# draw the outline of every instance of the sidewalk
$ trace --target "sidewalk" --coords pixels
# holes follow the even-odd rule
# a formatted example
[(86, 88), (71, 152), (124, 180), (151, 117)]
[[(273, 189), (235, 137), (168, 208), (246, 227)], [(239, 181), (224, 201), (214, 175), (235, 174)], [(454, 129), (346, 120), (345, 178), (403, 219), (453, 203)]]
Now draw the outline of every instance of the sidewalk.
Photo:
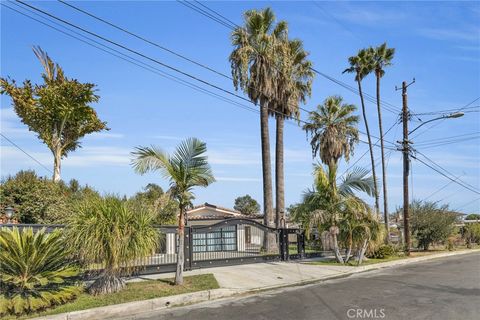
[[(258, 291), (286, 286), (299, 285), (307, 283), (346, 276), (370, 270), (378, 269), (439, 258), (476, 252), (480, 252), (480, 248), (475, 250), (466, 250), (447, 252), (405, 259), (396, 260), (387, 262), (356, 267), (354, 266), (314, 265), (308, 264), (309, 260), (285, 262), (258, 263), (254, 264), (229, 266), (194, 270), (185, 272), (184, 276), (210, 273), (214, 275), (222, 289), (246, 291)], [(160, 274), (142, 277), (142, 279), (151, 279), (172, 278), (176, 275), (173, 273)], [(313, 259), (309, 261), (315, 261), (319, 259)]]
[[(248, 294), (270, 289), (301, 285), (348, 276), (366, 271), (385, 268), (452, 256), (473, 253), (479, 253), (480, 249), (438, 253), (430, 255), (356, 267), (348, 266), (312, 265), (307, 261), (277, 262), (230, 266), (194, 270), (185, 272), (185, 276), (204, 274), (213, 274), (220, 285), (220, 289), (196, 292), (180, 295), (133, 302), (55, 315), (35, 319), (111, 319), (143, 312), (164, 309), (170, 307), (190, 304)], [(133, 279), (129, 281), (140, 281), (144, 279), (174, 278), (174, 273), (164, 273), (166, 274), (151, 275)]]

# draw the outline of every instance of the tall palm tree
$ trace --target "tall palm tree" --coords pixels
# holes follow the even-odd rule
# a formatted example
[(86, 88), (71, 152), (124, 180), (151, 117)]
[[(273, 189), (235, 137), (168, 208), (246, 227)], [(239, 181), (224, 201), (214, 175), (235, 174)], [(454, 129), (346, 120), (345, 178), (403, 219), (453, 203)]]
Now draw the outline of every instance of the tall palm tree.
[(202, 187), (206, 187), (215, 181), (209, 164), (205, 155), (204, 155), (207, 150), (205, 143), (195, 138), (190, 138), (180, 143), (172, 155), (169, 155), (157, 147), (137, 147), (135, 151), (131, 153), (134, 157), (132, 164), (137, 173), (143, 174), (150, 171), (160, 171), (164, 178), (168, 179), (170, 183), (170, 187), (169, 192), (179, 205), (179, 212), (178, 229), (179, 243), (177, 257), (177, 264), (175, 280), (175, 284), (183, 284), (184, 254), (184, 243), (185, 213), (187, 208), (191, 203), (194, 198), (193, 188), (198, 186)]
[(350, 67), (344, 70), (343, 73), (355, 73), (355, 81), (357, 82), (362, 108), (362, 113), (367, 135), (368, 142), (370, 155), (372, 172), (373, 177), (375, 186), (375, 205), (376, 213), (379, 213), (379, 198), (376, 175), (375, 167), (375, 163), (373, 151), (373, 146), (371, 141), (371, 137), (366, 114), (366, 110), (365, 105), (361, 83), (364, 78), (372, 71), (373, 67), (373, 59), (372, 50), (368, 49), (361, 49), (356, 56), (353, 56), (348, 59), (349, 61)]
[(278, 61), (280, 73), (276, 87), (277, 91), (274, 109), (274, 115), (276, 119), (276, 151), (275, 162), (276, 168), (275, 172), (276, 194), (276, 226), (280, 228), (280, 220), (285, 209), (284, 174), (284, 120), (290, 118), (299, 119), (299, 103), (306, 103), (306, 99), (311, 95), (311, 89), (314, 73), (311, 68), (313, 63), (307, 59), (309, 54), (304, 50), (302, 41), (298, 39), (287, 41), (283, 41), (280, 45), (279, 49), (280, 53)]
[(340, 158), (343, 157), (348, 161), (351, 153), (353, 152), (354, 145), (358, 142), (359, 136), (357, 126), (359, 121), (358, 116), (352, 114), (357, 110), (354, 105), (343, 103), (343, 98), (339, 96), (332, 96), (325, 99), (322, 105), (317, 106), (317, 110), (310, 112), (308, 123), (304, 125), (303, 129), (307, 131), (311, 137), (312, 156), (314, 157), (319, 153), (322, 162), (333, 169), (337, 164)]
[(385, 43), (375, 48), (372, 48), (373, 56), (373, 68), (376, 78), (376, 97), (380, 136), (381, 148), (382, 175), (383, 187), (384, 222), (387, 231), (385, 240), (387, 244), (389, 241), (389, 231), (388, 206), (386, 169), (385, 160), (383, 129), (381, 112), (380, 97), (380, 80), (385, 73), (384, 68), (390, 66), (392, 62), (394, 56), (395, 50), (394, 48), (387, 48), (387, 44)]
[[(244, 27), (238, 27), (232, 32), (231, 39), (234, 48), (229, 58), (232, 70), (233, 83), (237, 91), (240, 87), (254, 103), (260, 105), (260, 117), (262, 160), (263, 192), (264, 222), (268, 227), (274, 227), (271, 163), (268, 123), (269, 111), (269, 101), (275, 98), (276, 66), (277, 39), (286, 38), (287, 28), (286, 22), (282, 21), (275, 25), (275, 16), (272, 9), (268, 8), (261, 11), (249, 10), (244, 13)], [(275, 238), (265, 236), (265, 246), (268, 251), (276, 250)]]

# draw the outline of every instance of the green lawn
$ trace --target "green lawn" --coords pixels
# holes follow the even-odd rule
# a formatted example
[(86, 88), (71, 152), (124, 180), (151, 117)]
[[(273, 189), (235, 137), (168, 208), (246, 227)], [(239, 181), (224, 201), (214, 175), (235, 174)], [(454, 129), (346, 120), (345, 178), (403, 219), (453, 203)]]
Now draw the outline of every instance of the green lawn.
[[(298, 248), (296, 244), (289, 244), (289, 254), (297, 254), (298, 252)], [(305, 248), (305, 253), (310, 253), (319, 252), (320, 250), (315, 249), (308, 247)]]
[[(387, 258), (383, 259), (369, 258), (368, 260), (364, 260), (361, 265), (368, 265), (380, 263), (397, 260), (402, 259), (406, 258), (405, 257), (394, 256)], [(316, 261), (312, 262), (308, 262), (308, 264), (317, 265), (333, 265), (342, 266), (337, 261), (333, 259), (328, 259), (330, 260)], [(352, 260), (351, 260), (346, 264), (343, 265), (345, 266), (357, 266), (357, 262)]]
[[(78, 298), (70, 303), (60, 306), (56, 308), (39, 313), (30, 315), (30, 317), (42, 316), (81, 310), (110, 305), (124, 303), (134, 301), (150, 299), (199, 291), (220, 288), (213, 274), (205, 274), (203, 275), (189, 276), (184, 278), (184, 284), (181, 286), (176, 286), (172, 284), (173, 279), (149, 280), (145, 281), (128, 283), (125, 289), (117, 293), (99, 296), (92, 296), (85, 293), (81, 294)], [(19, 319), (14, 317), (8, 317), (4, 319)], [(19, 318), (24, 319), (29, 317)]]

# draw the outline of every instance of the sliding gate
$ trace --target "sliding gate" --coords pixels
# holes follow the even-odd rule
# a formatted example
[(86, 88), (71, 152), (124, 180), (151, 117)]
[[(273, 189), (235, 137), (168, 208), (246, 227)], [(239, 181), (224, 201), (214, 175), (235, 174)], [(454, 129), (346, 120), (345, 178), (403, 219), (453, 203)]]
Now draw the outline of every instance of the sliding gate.
[(190, 269), (203, 268), (207, 267), (279, 260), (281, 259), (280, 248), (280, 234), (279, 229), (271, 228), (265, 226), (253, 220), (243, 219), (229, 219), (212, 225), (206, 226), (191, 226), (186, 229), (186, 246), (185, 250), (186, 260), (186, 268)]

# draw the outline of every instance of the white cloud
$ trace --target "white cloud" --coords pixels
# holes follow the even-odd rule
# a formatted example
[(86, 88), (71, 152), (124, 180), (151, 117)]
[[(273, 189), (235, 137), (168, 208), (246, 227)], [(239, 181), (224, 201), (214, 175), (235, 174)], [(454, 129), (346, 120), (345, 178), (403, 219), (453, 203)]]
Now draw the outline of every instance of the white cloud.
[(261, 164), (261, 156), (260, 152), (249, 149), (236, 148), (216, 149), (212, 148), (207, 152), (208, 158), (209, 163), (215, 165), (257, 165)]
[(469, 28), (462, 30), (445, 29), (437, 28), (423, 28), (418, 30), (419, 34), (429, 38), (440, 40), (458, 40), (478, 42), (480, 41), (480, 29), (476, 28)]
[(177, 136), (161, 135), (156, 135), (151, 137), (155, 139), (166, 140), (171, 140), (180, 141), (184, 139), (185, 138)]
[(336, 18), (340, 20), (348, 21), (356, 24), (369, 25), (375, 25), (388, 22), (389, 25), (396, 21), (404, 20), (408, 16), (404, 13), (400, 12), (391, 10), (379, 9), (367, 9), (359, 7), (359, 5), (351, 6), (346, 4), (338, 10), (331, 14)]
[(85, 138), (96, 139), (117, 139), (124, 138), (125, 136), (125, 135), (120, 133), (106, 132), (96, 132), (85, 136)]
[[(87, 147), (78, 149), (62, 160), (62, 167), (83, 167), (106, 166), (124, 166), (129, 165), (131, 158), (129, 149), (113, 147)], [(27, 166), (36, 165), (32, 159), (16, 148), (12, 146), (0, 146), (0, 152), (2, 156), (2, 166)], [(50, 167), (53, 162), (52, 154), (48, 152), (31, 152), (30, 150), (29, 154), (45, 166)]]

